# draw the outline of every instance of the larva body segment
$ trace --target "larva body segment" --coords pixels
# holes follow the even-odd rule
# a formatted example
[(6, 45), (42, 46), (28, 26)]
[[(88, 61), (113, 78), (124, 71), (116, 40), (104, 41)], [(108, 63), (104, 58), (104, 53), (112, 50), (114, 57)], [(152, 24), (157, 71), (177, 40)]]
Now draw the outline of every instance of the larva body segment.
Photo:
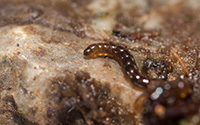
[(104, 57), (106, 56), (115, 60), (119, 63), (125, 76), (130, 80), (133, 85), (142, 89), (146, 89), (149, 82), (149, 80), (145, 78), (141, 75), (140, 74), (137, 67), (135, 60), (128, 50), (127, 50), (125, 46), (120, 45), (113, 43), (96, 43), (98, 44), (93, 44), (89, 46), (85, 49), (83, 54), (84, 54), (85, 57), (94, 58), (100, 57)]

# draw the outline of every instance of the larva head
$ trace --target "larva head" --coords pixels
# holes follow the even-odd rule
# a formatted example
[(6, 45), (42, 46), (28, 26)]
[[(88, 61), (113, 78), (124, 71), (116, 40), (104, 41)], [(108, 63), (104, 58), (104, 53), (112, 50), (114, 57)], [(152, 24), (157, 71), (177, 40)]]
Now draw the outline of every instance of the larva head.
[(91, 44), (93, 45), (88, 46), (84, 51), (83, 53), (85, 57), (87, 57), (94, 58), (98, 56), (99, 52), (99, 47), (95, 44)]

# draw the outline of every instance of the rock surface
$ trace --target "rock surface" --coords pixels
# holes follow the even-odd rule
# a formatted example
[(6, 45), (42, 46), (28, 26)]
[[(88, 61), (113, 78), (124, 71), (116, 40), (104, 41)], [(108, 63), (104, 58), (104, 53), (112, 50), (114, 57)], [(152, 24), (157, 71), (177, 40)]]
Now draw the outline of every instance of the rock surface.
[[(181, 76), (191, 76), (191, 74), (199, 71), (199, 63), (200, 34), (199, 12), (200, 12), (198, 0), (186, 0), (182, 1), (174, 0), (165, 1), (157, 0), (98, 0), (70, 0), (66, 1), (62, 0), (51, 0), (47, 1), (37, 0), (32, 1), (24, 0), (1, 0), (0, 3), (0, 105), (0, 124), (75, 124), (142, 124), (140, 115), (136, 115), (135, 107), (134, 103), (143, 92), (133, 87), (130, 82), (125, 79), (120, 67), (118, 63), (113, 60), (107, 58), (85, 59), (82, 53), (85, 48), (92, 43), (107, 42), (113, 41), (127, 46), (134, 57), (139, 68), (143, 74), (151, 78), (159, 78), (159, 75), (164, 71), (161, 64), (161, 70), (155, 70), (150, 67), (148, 71), (142, 71), (145, 59), (150, 58), (158, 60), (163, 60), (171, 64), (174, 70), (165, 74), (169, 82)], [(199, 76), (196, 77), (198, 82)]]

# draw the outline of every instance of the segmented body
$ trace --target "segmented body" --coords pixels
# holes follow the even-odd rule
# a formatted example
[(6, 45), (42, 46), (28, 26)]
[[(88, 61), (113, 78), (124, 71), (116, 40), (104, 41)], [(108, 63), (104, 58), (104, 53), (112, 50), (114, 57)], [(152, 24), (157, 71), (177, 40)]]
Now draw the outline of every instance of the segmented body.
[(96, 43), (98, 44), (93, 44), (87, 47), (84, 51), (84, 56), (91, 58), (103, 57), (107, 57), (111, 58), (115, 60), (119, 63), (122, 68), (122, 70), (125, 76), (130, 80), (133, 85), (142, 89), (148, 88), (147, 87), (149, 80), (145, 78), (141, 75), (140, 74), (134, 58), (133, 57), (127, 49), (126, 47), (118, 44), (112, 43)]

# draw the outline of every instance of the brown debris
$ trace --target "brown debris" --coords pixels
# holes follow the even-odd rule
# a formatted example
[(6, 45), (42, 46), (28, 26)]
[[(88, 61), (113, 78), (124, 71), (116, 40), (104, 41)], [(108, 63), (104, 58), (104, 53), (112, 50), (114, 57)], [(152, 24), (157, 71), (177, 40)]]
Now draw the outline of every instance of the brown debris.
[(40, 125), (38, 124), (33, 121), (31, 121), (26, 118), (25, 117), (18, 109), (18, 107), (13, 97), (14, 96), (7, 96), (2, 99), (3, 100), (5, 104), (3, 109), (0, 109), (0, 112), (2, 112), (2, 114), (9, 115), (7, 116), (13, 117), (13, 121), (17, 124), (22, 125)]
[(186, 72), (187, 76), (189, 76), (189, 72), (187, 68), (182, 60), (177, 53), (177, 50), (173, 47), (171, 47), (171, 50), (173, 51), (171, 51), (176, 58), (177, 58), (180, 63), (180, 64), (185, 72)]
[[(57, 89), (56, 88), (57, 92), (54, 93), (54, 100), (56, 101), (57, 105), (56, 107), (49, 107), (49, 109), (47, 113), (50, 118), (54, 117), (55, 118), (54, 123), (63, 124), (76, 124), (80, 125), (85, 124), (106, 124), (104, 125), (113, 124), (132, 124), (138, 122), (134, 117), (134, 114), (129, 112), (123, 106), (119, 105), (115, 99), (109, 96), (110, 90), (108, 86), (104, 86), (100, 83), (91, 78), (89, 74), (85, 72), (79, 71), (75, 74), (75, 81), (68, 79), (70, 77), (66, 76), (67, 77), (63, 79), (64, 78), (59, 78), (55, 79), (53, 83)], [(51, 88), (54, 89), (55, 91), (55, 88)]]
[(160, 36), (160, 32), (155, 31), (153, 32), (142, 31), (140, 32), (128, 33), (115, 30), (113, 30), (112, 34), (115, 36), (122, 38), (126, 38), (131, 41), (139, 40), (146, 39), (150, 39)]
[(143, 67), (142, 66), (142, 71), (151, 79), (160, 79), (167, 80), (168, 78), (168, 74), (172, 72), (173, 72), (173, 67), (171, 63), (165, 60), (158, 60), (151, 58), (146, 58), (148, 59), (144, 60)]

